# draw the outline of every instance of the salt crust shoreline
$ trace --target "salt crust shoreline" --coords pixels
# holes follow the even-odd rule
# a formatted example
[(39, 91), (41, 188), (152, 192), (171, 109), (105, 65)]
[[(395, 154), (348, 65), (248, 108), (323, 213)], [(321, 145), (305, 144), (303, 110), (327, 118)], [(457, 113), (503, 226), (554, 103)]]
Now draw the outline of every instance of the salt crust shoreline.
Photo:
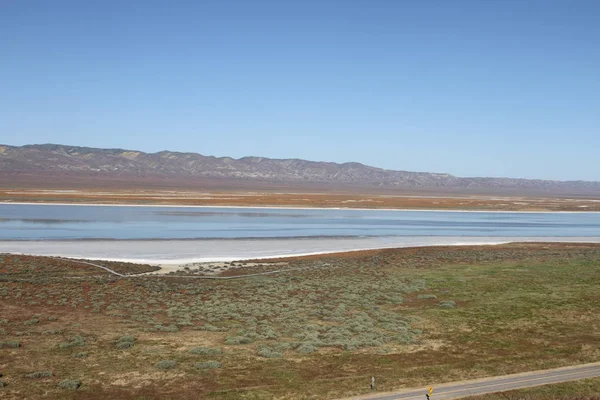
[[(104, 256), (97, 256), (98, 249), (86, 255), (85, 249), (66, 250), (57, 246), (47, 246), (52, 243), (67, 245), (75, 243), (70, 241), (58, 242), (17, 242), (24, 248), (33, 243), (47, 245), (32, 251), (10, 248), (10, 242), (0, 241), (0, 253), (19, 254), (37, 256), (46, 256), (84, 259), (102, 261), (114, 261), (156, 265), (163, 267), (168, 266), (172, 267), (195, 263), (226, 262), (266, 259), (290, 258), (317, 255), (332, 255), (352, 252), (400, 248), (446, 246), (491, 246), (517, 242), (538, 243), (600, 243), (600, 237), (534, 237), (486, 238), (477, 237), (453, 238), (439, 238), (421, 241), (415, 240), (403, 243), (399, 242), (395, 243), (383, 242), (379, 245), (373, 245), (367, 246), (365, 242), (356, 246), (350, 246), (352, 239), (342, 241), (347, 242), (342, 247), (336, 246), (332, 249), (323, 249), (324, 244), (321, 239), (321, 249), (313, 251), (300, 250), (277, 253), (278, 249), (268, 248), (264, 249), (249, 249), (247, 255), (231, 256), (189, 256), (185, 258), (175, 258), (179, 254), (161, 254), (157, 259), (156, 254), (141, 254), (137, 256), (122, 257), (117, 255), (112, 256), (108, 253), (119, 254), (119, 249), (112, 245), (121, 243), (118, 241), (98, 241), (98, 244), (108, 246), (102, 252)], [(141, 244), (149, 244), (149, 241), (140, 240)], [(187, 246), (186, 251), (193, 250)], [(173, 240), (164, 242), (178, 242)]]

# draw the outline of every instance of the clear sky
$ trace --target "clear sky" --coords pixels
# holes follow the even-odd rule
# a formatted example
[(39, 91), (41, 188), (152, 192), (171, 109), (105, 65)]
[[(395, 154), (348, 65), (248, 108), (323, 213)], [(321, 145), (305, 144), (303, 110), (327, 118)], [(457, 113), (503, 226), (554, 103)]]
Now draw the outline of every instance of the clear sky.
[(216, 0), (212, 1), (92, 0), (1, 0), (0, 5), (0, 144), (56, 143), (98, 147), (118, 147), (153, 152), (166, 149), (237, 158), (248, 155), (343, 162), (356, 161), (384, 168), (449, 173), (461, 176), (504, 176), (534, 178), (600, 180), (600, 1), (594, 0), (344, 0)]

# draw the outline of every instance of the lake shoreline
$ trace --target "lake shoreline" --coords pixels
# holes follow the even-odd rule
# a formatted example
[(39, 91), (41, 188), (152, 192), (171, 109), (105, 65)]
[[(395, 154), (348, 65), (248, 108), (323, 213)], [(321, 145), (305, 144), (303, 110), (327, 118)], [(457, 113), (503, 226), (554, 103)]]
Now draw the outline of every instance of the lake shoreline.
[(600, 214), (600, 211), (570, 211), (534, 210), (530, 211), (524, 210), (490, 210), (468, 209), (437, 209), (433, 208), (429, 209), (413, 208), (377, 208), (341, 207), (277, 206), (279, 205), (265, 206), (233, 205), (207, 205), (157, 204), (101, 203), (71, 203), (65, 202), (61, 203), (49, 202), (22, 202), (0, 201), (0, 206), (5, 205), (57, 206), (103, 207), (131, 207), (164, 208), (197, 208), (220, 209), (265, 209), (288, 210), (348, 210), (367, 211), (432, 212), (457, 213), (507, 213), (536, 214)]
[(318, 256), (335, 256), (350, 253), (389, 249), (438, 247), (491, 246), (513, 243), (547, 243), (570, 244), (589, 244), (600, 243), (600, 237), (496, 237), (429, 237), (427, 238), (387, 238), (392, 240), (358, 239), (304, 239), (305, 243), (296, 243), (292, 250), (287, 246), (282, 249), (280, 239), (267, 239), (259, 246), (253, 246), (251, 241), (237, 240), (233, 243), (226, 240), (213, 241), (209, 240), (196, 241), (184, 240), (153, 241), (137, 240), (137, 246), (131, 246), (131, 241), (97, 241), (93, 244), (74, 241), (58, 241), (16, 242), (0, 241), (0, 254), (15, 254), (33, 256), (42, 256), (101, 261), (112, 261), (163, 266), (182, 266), (193, 263), (230, 262), (284, 259)]

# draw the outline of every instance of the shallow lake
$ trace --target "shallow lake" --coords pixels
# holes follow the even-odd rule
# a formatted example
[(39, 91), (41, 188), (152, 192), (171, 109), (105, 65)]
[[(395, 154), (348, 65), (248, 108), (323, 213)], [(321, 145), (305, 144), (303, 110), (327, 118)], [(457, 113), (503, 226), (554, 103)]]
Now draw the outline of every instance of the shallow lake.
[(15, 253), (172, 264), (201, 261), (234, 260), (346, 251), (377, 248), (440, 245), (494, 244), (516, 241), (600, 242), (600, 213), (516, 213), (404, 211), (329, 209), (229, 208), (130, 206), (80, 206), (0, 204), (0, 253)]
[(193, 239), (347, 237), (424, 236), (515, 237), (600, 237), (600, 213), (524, 213), (401, 211), (333, 209), (228, 208), (169, 207), (139, 206), (88, 206), (0, 204), (0, 240), (63, 240), (86, 239)]

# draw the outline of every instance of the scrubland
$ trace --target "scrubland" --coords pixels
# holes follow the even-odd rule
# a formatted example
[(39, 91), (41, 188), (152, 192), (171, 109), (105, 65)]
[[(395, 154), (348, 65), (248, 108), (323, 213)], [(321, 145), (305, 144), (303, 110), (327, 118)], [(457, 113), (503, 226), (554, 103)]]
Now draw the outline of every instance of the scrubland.
[[(40, 257), (0, 255), (0, 382), (0, 398), (109, 398), (320, 399), (341, 397), (368, 392), (371, 375), (376, 377), (378, 390), (384, 391), (480, 377), (600, 361), (600, 246), (591, 244), (512, 244), (498, 246), (442, 247), (370, 251), (242, 264), (226, 275), (269, 271), (270, 262), (276, 274), (229, 280), (196, 279), (185, 275), (118, 277), (88, 265)], [(146, 272), (151, 268), (120, 263), (119, 272), (127, 274)]]

